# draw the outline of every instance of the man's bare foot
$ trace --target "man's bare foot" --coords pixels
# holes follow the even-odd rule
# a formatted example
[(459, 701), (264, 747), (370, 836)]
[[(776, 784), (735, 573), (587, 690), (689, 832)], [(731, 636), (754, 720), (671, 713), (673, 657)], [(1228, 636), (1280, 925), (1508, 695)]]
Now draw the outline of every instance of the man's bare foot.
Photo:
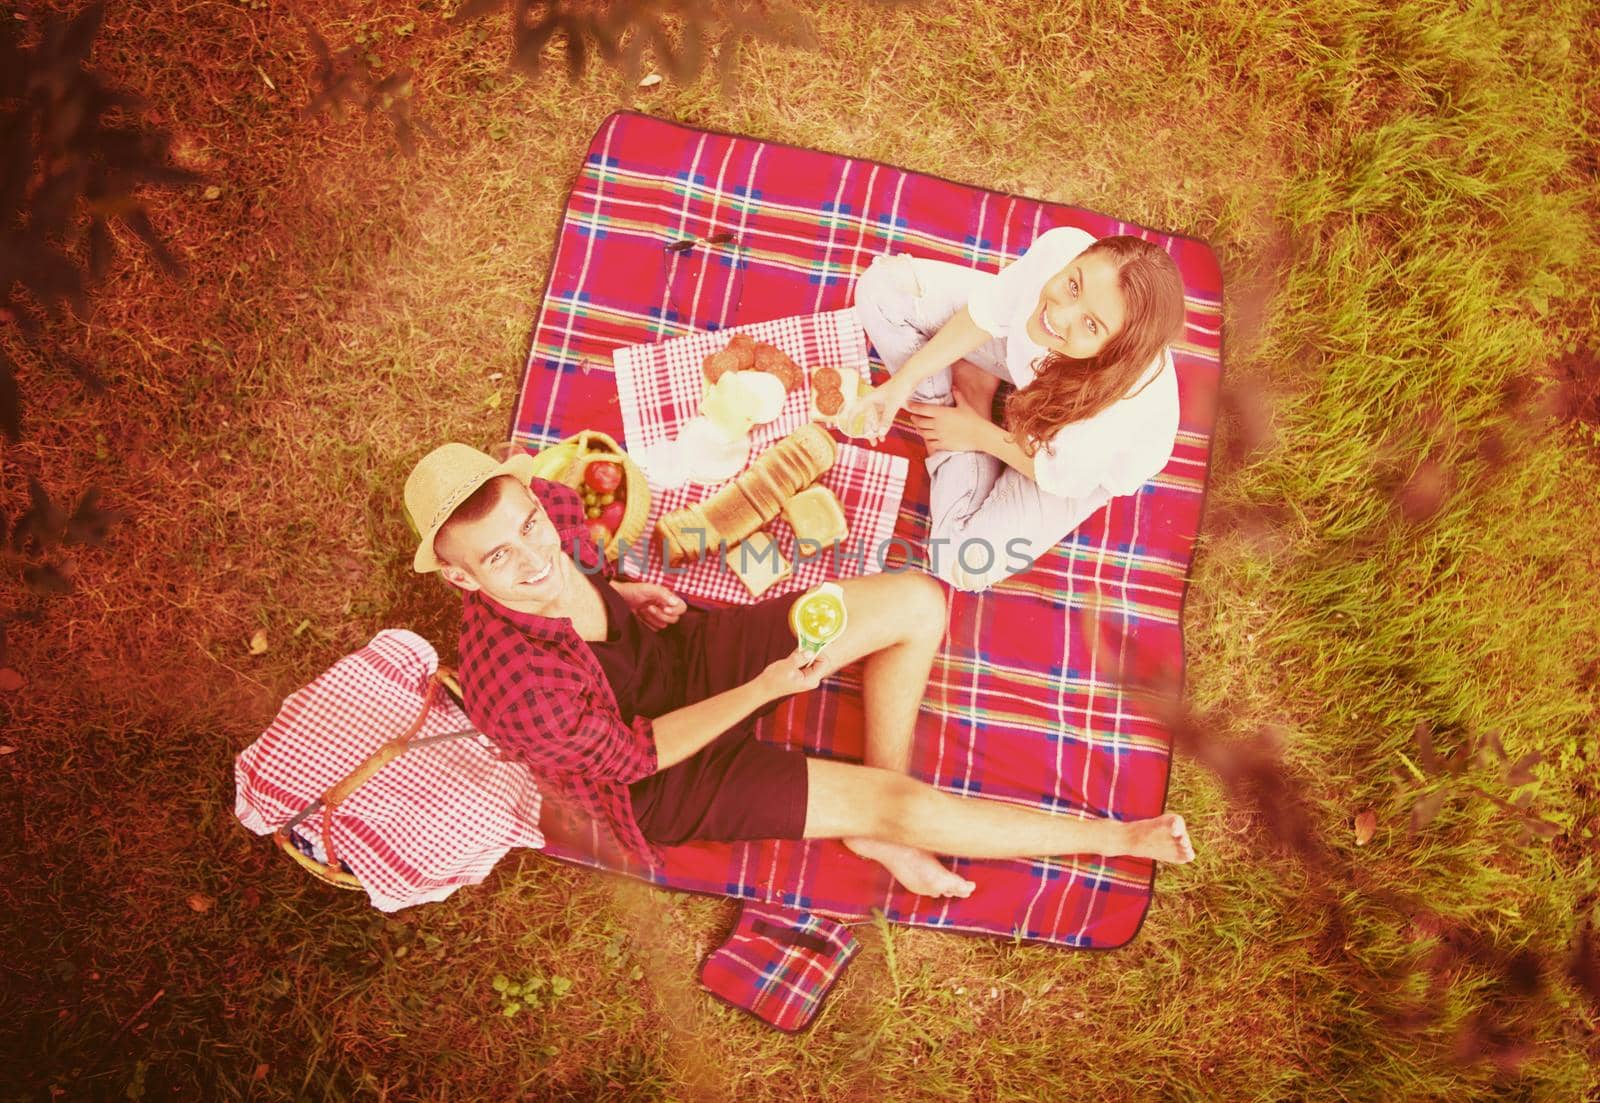
[(846, 846), (859, 856), (882, 864), (900, 885), (917, 895), (965, 898), (971, 894), (976, 885), (943, 866), (930, 852), (886, 841), (861, 838), (843, 839)]
[(1126, 823), (1129, 840), (1126, 854), (1155, 860), (1159, 862), (1182, 864), (1194, 860), (1195, 853), (1182, 815), (1167, 814), (1153, 818)]

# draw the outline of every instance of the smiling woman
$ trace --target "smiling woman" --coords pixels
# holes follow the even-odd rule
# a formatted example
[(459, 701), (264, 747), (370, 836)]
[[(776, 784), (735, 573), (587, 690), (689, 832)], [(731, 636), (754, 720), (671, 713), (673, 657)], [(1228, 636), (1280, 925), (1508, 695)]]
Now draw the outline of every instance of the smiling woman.
[[(1176, 265), (1161, 247), (1137, 237), (1117, 236), (1097, 240), (1082, 230), (1061, 226), (1039, 236), (1022, 256), (996, 274), (907, 256), (881, 257), (860, 277), (856, 302), (859, 318), (893, 378), (862, 400), (873, 424), (869, 435), (880, 437), (903, 406), (929, 449), (930, 505), (929, 563), (932, 571), (962, 589), (983, 589), (1027, 567), (1116, 495), (1133, 493), (1168, 463), (1178, 427), (1178, 388), (1167, 345), (1182, 333), (1185, 292)], [(990, 402), (1002, 380), (1018, 388), (1007, 401), (1003, 427), (989, 421)]]
[(1032, 384), (1012, 395), (1006, 407), (1008, 427), (1031, 454), (1065, 424), (1091, 418), (1150, 382), (1147, 371), (1169, 342), (1178, 336), (1183, 322), (1183, 287), (1174, 263), (1161, 247), (1133, 236), (1115, 236), (1098, 240), (1046, 281), (1025, 329), (1029, 340), (1046, 350)]

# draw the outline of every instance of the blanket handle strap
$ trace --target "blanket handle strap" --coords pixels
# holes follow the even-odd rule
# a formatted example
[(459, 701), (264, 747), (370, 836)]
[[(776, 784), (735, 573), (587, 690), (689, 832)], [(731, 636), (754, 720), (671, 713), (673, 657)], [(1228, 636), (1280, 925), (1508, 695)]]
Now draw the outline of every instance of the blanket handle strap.
[(282, 837), (321, 807), (321, 824), (327, 867), (337, 869), (338, 863), (332, 832), (332, 816), (335, 809), (357, 789), (394, 760), (413, 748), (435, 743), (477, 736), (477, 730), (470, 728), (420, 739), (414, 738), (426, 720), (441, 686), (459, 701), (461, 697), (460, 687), (453, 670), (441, 666), (429, 679), (421, 708), (417, 716), (400, 736), (381, 745), (345, 777), (311, 802), (277, 831)]

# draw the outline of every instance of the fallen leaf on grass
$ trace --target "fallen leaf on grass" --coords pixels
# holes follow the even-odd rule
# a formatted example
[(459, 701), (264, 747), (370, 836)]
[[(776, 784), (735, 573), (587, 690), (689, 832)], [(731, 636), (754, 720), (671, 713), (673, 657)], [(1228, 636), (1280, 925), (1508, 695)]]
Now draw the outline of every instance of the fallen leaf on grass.
[(213, 907), (215, 902), (213, 898), (201, 893), (193, 893), (187, 897), (186, 903), (190, 909), (197, 913), (204, 914), (210, 911)]
[(11, 745), (0, 745), (0, 756), (10, 755), (16, 752), (17, 748)]
[(1426, 771), (1430, 774), (1437, 774), (1440, 770), (1440, 763), (1432, 741), (1431, 726), (1426, 720), (1418, 720), (1414, 728), (1414, 738), (1418, 745), (1420, 756)]
[(647, 89), (653, 87), (662, 83), (663, 77), (658, 73), (650, 73), (638, 82), (638, 88)]
[(268, 635), (265, 629), (258, 629), (252, 635), (249, 641), (248, 650), (251, 655), (260, 655), (266, 653), (269, 649)]
[(1532, 772), (1534, 766), (1538, 765), (1543, 759), (1542, 752), (1532, 751), (1524, 755), (1512, 766), (1507, 775), (1507, 782), (1514, 786), (1524, 785), (1534, 780)]
[(1413, 807), (1411, 821), (1411, 831), (1416, 832), (1427, 826), (1440, 811), (1446, 796), (1445, 790), (1438, 789), (1416, 801)]
[(1356, 815), (1354, 824), (1356, 846), (1365, 846), (1371, 841), (1375, 834), (1376, 822), (1376, 814), (1369, 809)]
[(13, 668), (0, 668), (0, 692), (14, 692), (23, 688), (26, 682), (23, 676)]
[(252, 1076), (252, 1081), (259, 1081), (264, 1079), (268, 1074), (270, 1067), (268, 1063), (262, 1062), (257, 1065)]
[(212, 185), (205, 188), (203, 195), (206, 200), (215, 200), (219, 198), (221, 194), (221, 187)]

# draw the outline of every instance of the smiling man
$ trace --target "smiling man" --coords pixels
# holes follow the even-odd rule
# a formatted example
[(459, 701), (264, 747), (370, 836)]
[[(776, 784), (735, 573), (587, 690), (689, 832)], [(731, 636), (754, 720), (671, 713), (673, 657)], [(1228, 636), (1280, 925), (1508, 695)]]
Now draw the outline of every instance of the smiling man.
[[(997, 858), (1089, 853), (1188, 862), (1194, 855), (1182, 818), (1173, 814), (1132, 822), (1062, 816), (944, 793), (905, 776), (915, 720), (944, 630), (944, 592), (937, 582), (919, 573), (883, 574), (841, 581), (850, 615), (848, 628), (808, 666), (787, 623), (792, 596), (726, 609), (696, 610), (664, 586), (615, 578), (588, 533), (580, 500), (571, 488), (531, 477), (532, 457), (521, 453), (501, 463), (464, 444), (445, 444), (418, 462), (405, 484), (405, 509), (420, 539), (413, 563), (418, 572), (435, 572), (463, 592), (460, 674), (468, 717), (508, 755), (526, 763), (547, 786), (601, 826), (604, 837), (622, 852), (651, 865), (660, 862), (659, 847), (699, 840), (838, 838), (918, 894), (966, 896), (975, 886), (942, 865), (933, 854)], [(754, 739), (753, 722), (791, 694), (809, 691), (838, 667), (862, 661), (866, 766), (810, 757)]]

